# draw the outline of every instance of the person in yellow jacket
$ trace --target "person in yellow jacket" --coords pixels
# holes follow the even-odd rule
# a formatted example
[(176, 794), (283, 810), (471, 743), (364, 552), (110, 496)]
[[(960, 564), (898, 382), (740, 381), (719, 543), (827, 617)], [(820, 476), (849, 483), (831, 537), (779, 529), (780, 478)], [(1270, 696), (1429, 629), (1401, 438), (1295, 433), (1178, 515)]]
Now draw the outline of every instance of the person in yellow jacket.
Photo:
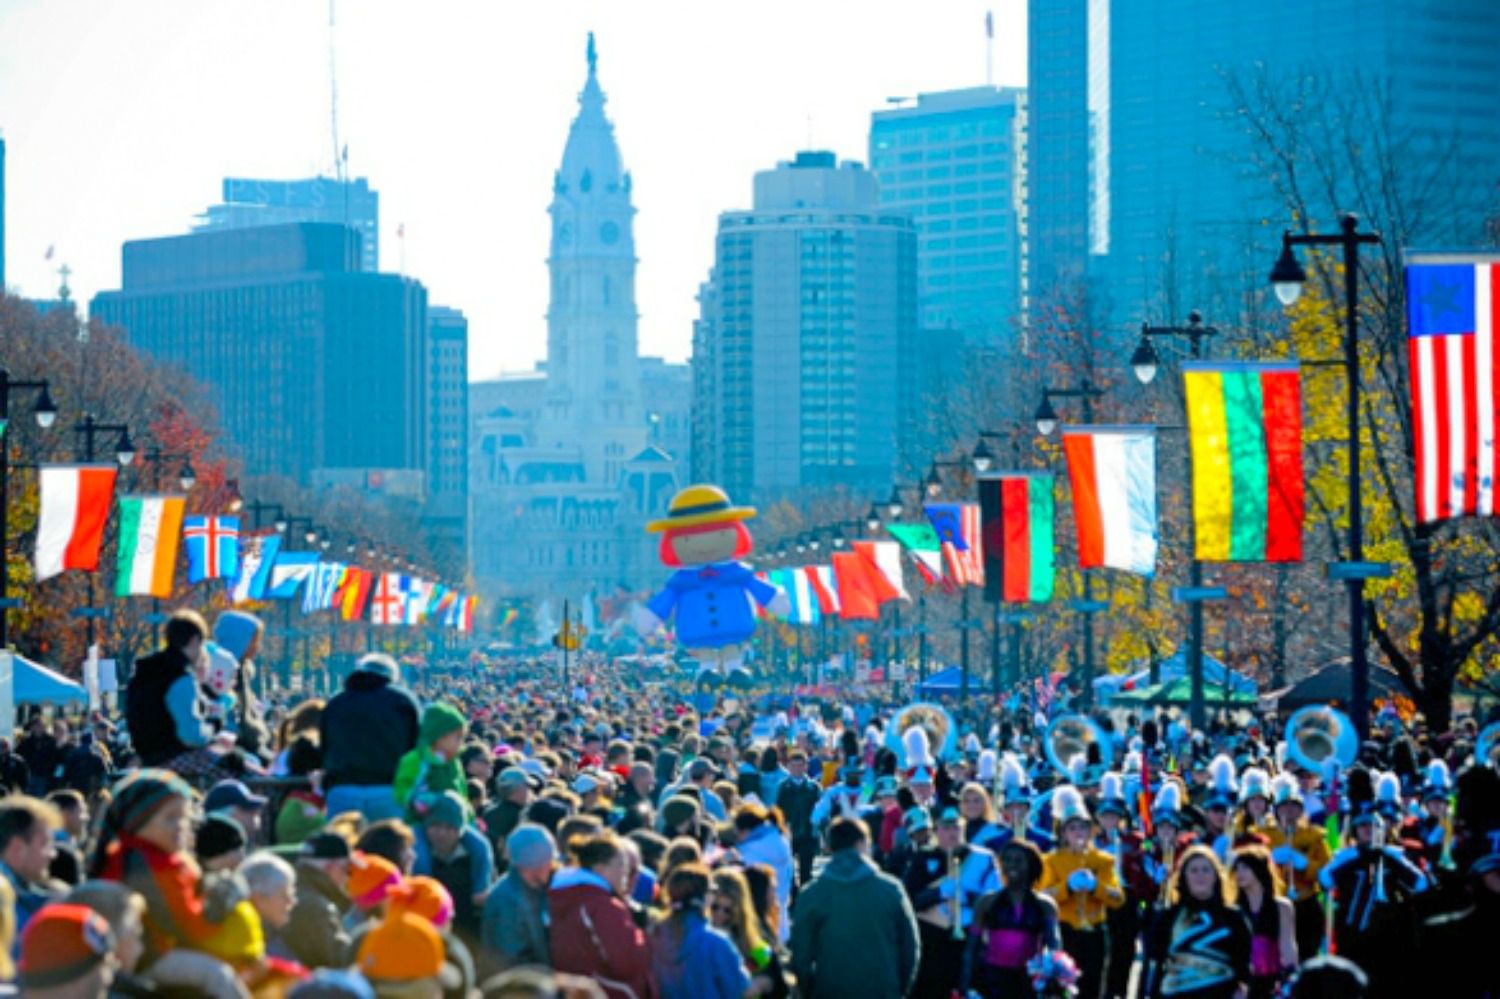
[(1269, 841), (1272, 858), (1288, 885), (1288, 894), (1293, 903), (1296, 917), (1296, 934), (1299, 959), (1306, 962), (1316, 955), (1323, 943), (1326, 929), (1324, 911), (1320, 898), (1318, 876), (1331, 857), (1324, 829), (1306, 822), (1301, 791), (1295, 776), (1282, 772), (1271, 781), (1271, 798), (1276, 822), (1259, 830)]
[(1122, 906), (1125, 900), (1114, 855), (1093, 845), (1092, 820), (1079, 790), (1066, 784), (1054, 791), (1051, 804), (1058, 834), (1058, 846), (1045, 855), (1039, 890), (1054, 899), (1058, 909), (1064, 950), (1075, 960), (1080, 972), (1077, 995), (1082, 999), (1098, 999), (1104, 976), (1108, 947), (1106, 923), (1107, 911)]

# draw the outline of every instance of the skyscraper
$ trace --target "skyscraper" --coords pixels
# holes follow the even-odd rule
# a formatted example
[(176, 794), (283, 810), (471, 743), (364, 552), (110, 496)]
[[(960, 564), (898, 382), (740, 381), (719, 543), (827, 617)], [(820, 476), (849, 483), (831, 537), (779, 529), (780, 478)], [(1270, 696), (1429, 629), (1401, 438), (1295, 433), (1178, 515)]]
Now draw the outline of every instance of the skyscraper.
[(917, 230), (918, 319), (925, 330), (955, 329), (973, 344), (986, 344), (1014, 334), (1023, 300), (1025, 270), (1023, 258), (1026, 133), (1025, 91), (987, 86), (919, 95), (914, 105), (877, 112), (871, 118), (869, 161), (878, 181), (881, 209), (910, 213)]
[(5, 286), (5, 237), (6, 233), (5, 220), (5, 155), (6, 149), (4, 139), (0, 136), (0, 293), (3, 293)]
[(212, 389), (222, 426), (241, 452), (248, 475), (283, 474), (307, 484), (330, 476), (371, 486), (401, 482), (420, 499), (427, 460), (427, 293), (420, 283), (399, 276), (363, 273), (351, 268), (357, 236), (340, 225), (304, 223), (203, 233), (129, 242), (124, 245), (122, 290), (98, 293), (91, 304), (91, 316), (124, 328), (130, 343), (153, 357), (179, 367)]
[(358, 269), (373, 273), (379, 269), (379, 197), (364, 177), (341, 182), (335, 178), (317, 177), (308, 179), (284, 181), (227, 177), (223, 182), (223, 203), (211, 206), (200, 216), (195, 231), (253, 227), (298, 222), (324, 222), (345, 225), (360, 234)]
[(720, 215), (713, 272), (702, 294), (694, 347), (694, 475), (721, 482), (733, 496), (763, 502), (838, 487), (884, 494), (896, 473), (901, 433), (915, 406), (915, 385), (909, 374), (916, 344), (916, 230), (908, 216), (885, 211), (878, 201), (876, 178), (856, 162), (838, 163), (830, 152), (801, 152), (792, 160), (755, 175), (753, 209)]
[(654, 583), (661, 571), (645, 522), (663, 512), (677, 484), (676, 460), (660, 446), (674, 416), (671, 400), (643, 401), (643, 380), (660, 389), (682, 380), (674, 365), (644, 364), (637, 354), (633, 220), (630, 175), (624, 171), (598, 75), (597, 51), (591, 34), (587, 50), (587, 77), (552, 189), (548, 350), (544, 372), (474, 384), (471, 389), (473, 530), (472, 561), (481, 585), (491, 594), (580, 599), (590, 592), (597, 602), (621, 589), (638, 590)]
[[(1237, 85), (1270, 104), (1291, 107), (1297, 87), (1309, 82), (1327, 89), (1294, 117), (1306, 128), (1303, 168), (1315, 146), (1335, 142), (1402, 159), (1412, 175), (1442, 163), (1455, 181), (1479, 178), (1473, 190), (1492, 191), (1500, 154), (1500, 63), (1488, 50), (1500, 26), (1500, 6), (1488, 0), (1425, 4), (1396, 0), (1272, 0), (1258, 5), (1197, 3), (1192, 0), (1030, 0), (1031, 216), (1033, 299), (1048, 292), (1060, 275), (1090, 273), (1118, 326), (1215, 302), (1234, 303), (1251, 285), (1260, 289), (1281, 228), (1292, 223), (1233, 94)], [(1422, 245), (1472, 245), (1480, 236), (1485, 209), (1455, 183), (1430, 200), (1412, 235)], [(1328, 185), (1305, 177), (1315, 225), (1325, 227), (1356, 202), (1353, 176), (1335, 176)], [(1364, 104), (1358, 135), (1328, 136), (1317, 117), (1339, 103)]]
[(427, 311), (427, 381), (426, 502), (423, 517), (427, 527), (450, 551), (467, 556), (469, 543), (468, 532), (469, 460), (468, 439), (469, 413), (467, 351), (468, 323), (463, 313), (455, 309), (430, 305)]

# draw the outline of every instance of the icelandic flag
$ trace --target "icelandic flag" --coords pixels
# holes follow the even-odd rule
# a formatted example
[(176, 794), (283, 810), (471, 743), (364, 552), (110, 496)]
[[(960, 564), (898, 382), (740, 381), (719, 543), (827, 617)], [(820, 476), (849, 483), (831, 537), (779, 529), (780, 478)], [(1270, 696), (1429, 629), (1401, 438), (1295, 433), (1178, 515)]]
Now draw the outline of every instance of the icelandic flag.
[(245, 538), (242, 547), (239, 571), (232, 588), (232, 599), (234, 603), (264, 599), (267, 587), (282, 539), (278, 534), (267, 534)]
[(230, 516), (210, 516), (196, 515), (184, 518), (183, 534), (189, 561), (189, 583), (195, 584), (208, 579), (226, 578), (233, 579), (238, 575), (239, 533), (239, 518)]
[(278, 553), (273, 565), (265, 593), (266, 599), (274, 599), (287, 600), (294, 599), (303, 582), (311, 576), (318, 562), (318, 556), (311, 552), (290, 551)]

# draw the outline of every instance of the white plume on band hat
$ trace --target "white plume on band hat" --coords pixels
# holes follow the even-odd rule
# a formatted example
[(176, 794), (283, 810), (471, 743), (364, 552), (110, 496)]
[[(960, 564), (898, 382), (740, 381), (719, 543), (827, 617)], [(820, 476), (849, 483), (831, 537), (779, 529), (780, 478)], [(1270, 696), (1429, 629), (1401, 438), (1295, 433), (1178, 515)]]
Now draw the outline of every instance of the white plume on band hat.
[(997, 777), (998, 761), (997, 755), (994, 750), (986, 749), (979, 754), (976, 770), (976, 780), (986, 783), (993, 783)]
[(913, 725), (903, 733), (902, 740), (906, 756), (903, 764), (908, 770), (919, 768), (932, 768), (936, 766), (936, 762), (932, 755), (928, 733), (921, 725)]
[(1270, 800), (1269, 785), (1269, 775), (1260, 767), (1250, 767), (1245, 770), (1240, 784), (1239, 801), (1242, 805), (1256, 796)]
[(1000, 771), (1005, 806), (1020, 804), (1029, 804), (1030, 794), (1027, 788), (1027, 780), (1025, 771), (1017, 757), (1012, 753), (1006, 752), (1001, 760)]
[(1277, 775), (1271, 782), (1271, 799), (1274, 806), (1291, 803), (1302, 807), (1303, 803), (1300, 787), (1297, 780), (1292, 774), (1284, 772)]
[(1076, 787), (1069, 785), (1059, 785), (1053, 793), (1051, 801), (1051, 808), (1056, 826), (1060, 829), (1070, 822), (1075, 820), (1087, 822), (1092, 820), (1081, 793)]

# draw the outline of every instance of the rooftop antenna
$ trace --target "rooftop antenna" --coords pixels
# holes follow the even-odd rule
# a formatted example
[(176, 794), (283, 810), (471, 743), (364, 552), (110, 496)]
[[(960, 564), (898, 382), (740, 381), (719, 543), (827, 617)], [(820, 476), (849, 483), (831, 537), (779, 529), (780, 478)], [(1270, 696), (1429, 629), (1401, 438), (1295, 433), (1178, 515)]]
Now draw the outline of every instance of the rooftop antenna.
[(336, 71), (336, 0), (328, 0), (328, 47), (330, 94), (330, 117), (332, 146), (336, 179), (342, 183), (345, 179), (347, 160), (347, 149), (341, 146), (339, 137), (337, 84)]
[(986, 68), (986, 86), (993, 86), (993, 51), (994, 29), (993, 14), (992, 10), (987, 10), (985, 20), (986, 44), (985, 54)]

